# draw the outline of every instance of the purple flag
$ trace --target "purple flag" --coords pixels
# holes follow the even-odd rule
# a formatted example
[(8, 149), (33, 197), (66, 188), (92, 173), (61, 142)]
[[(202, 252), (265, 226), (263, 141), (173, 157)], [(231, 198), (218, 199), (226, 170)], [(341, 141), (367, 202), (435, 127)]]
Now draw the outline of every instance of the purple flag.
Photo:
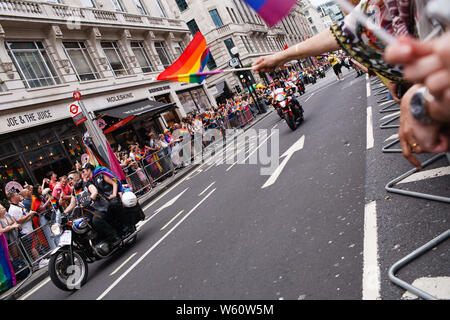
[(126, 177), (118, 160), (116, 156), (110, 146), (108, 142), (106, 142), (107, 147), (107, 151), (110, 164), (110, 168), (113, 173), (122, 181), (123, 181), (127, 178)]
[(286, 16), (287, 16), (297, 2), (296, 0), (244, 0), (248, 5), (256, 11), (267, 24), (271, 27), (275, 25)]

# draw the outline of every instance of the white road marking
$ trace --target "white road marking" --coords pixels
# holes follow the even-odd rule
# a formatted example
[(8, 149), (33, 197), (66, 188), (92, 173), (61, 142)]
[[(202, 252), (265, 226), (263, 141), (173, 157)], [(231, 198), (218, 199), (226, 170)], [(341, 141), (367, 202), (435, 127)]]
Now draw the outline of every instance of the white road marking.
[[(243, 163), (255, 152), (275, 133), (273, 131), (269, 136), (264, 139), (252, 152), (248, 154), (248, 156), (244, 159)], [(237, 159), (237, 161), (233, 163), (230, 167), (228, 167), (226, 171), (229, 171), (238, 161)], [(250, 149), (249, 150), (250, 152)]]
[(149, 254), (163, 241), (186, 219), (213, 193), (217, 189), (213, 189), (199, 202), (173, 227), (161, 238), (146, 252), (128, 269), (106, 290), (96, 299), (101, 300), (126, 276), (140, 263), (145, 259), (145, 257)]
[(117, 268), (109, 275), (112, 276), (115, 274), (127, 263), (138, 253), (136, 252), (134, 253), (127, 259)]
[(397, 134), (393, 134), (393, 135), (386, 139), (384, 142), (386, 142), (390, 140), (394, 140), (399, 138), (399, 135)]
[(363, 300), (375, 300), (380, 299), (380, 269), (378, 261), (378, 249), (377, 224), (376, 201), (373, 201), (365, 205), (364, 224), (364, 239), (363, 262), (363, 285), (362, 296)]
[(389, 104), (390, 103), (394, 105), (395, 104), (396, 104), (394, 100), (391, 100), (384, 102), (378, 105), (380, 106), (380, 107), (386, 104)]
[(176, 196), (167, 202), (166, 203), (156, 210), (155, 209), (155, 214), (157, 214), (163, 210), (164, 209), (171, 206), (172, 205), (190, 188), (188, 187)]
[(400, 115), (400, 111), (392, 113), (388, 115), (387, 115), (380, 119), (380, 121), (385, 120), (385, 119), (399, 115)]
[(198, 196), (202, 196), (211, 186), (215, 184), (215, 181), (213, 182), (202, 191)]
[(173, 217), (169, 222), (160, 229), (162, 231), (175, 220), (178, 216), (184, 212), (184, 210), (181, 210), (178, 214)]
[(373, 132), (372, 113), (372, 108), (370, 105), (367, 109), (367, 139), (366, 146), (367, 144), (367, 149), (370, 149), (374, 147), (374, 136)]
[(44, 280), (34, 288), (25, 295), (24, 296), (19, 298), (19, 300), (25, 300), (40, 289), (50, 281), (51, 281), (50, 277), (48, 277)]
[[(423, 277), (415, 280), (411, 285), (424, 291), (440, 300), (450, 300), (450, 277)], [(411, 300), (412, 299), (418, 299), (418, 297), (407, 291), (403, 294), (401, 299)]]
[(304, 134), (300, 139), (291, 146), (280, 158), (285, 156), (285, 158), (282, 162), (275, 170), (269, 178), (261, 188), (263, 189), (270, 186), (274, 184), (283, 170), (287, 163), (295, 152), (302, 150), (304, 146), (305, 136)]
[(306, 102), (316, 93), (314, 92), (304, 101)]
[(271, 129), (273, 130), (274, 129), (279, 125), (277, 124), (275, 124)]
[(370, 97), (371, 95), (371, 90), (370, 81), (368, 81), (366, 82), (367, 92), (367, 97)]
[(424, 171), (420, 171), (411, 175), (408, 177), (397, 183), (400, 184), (414, 182), (427, 179), (439, 177), (447, 175), (450, 175), (450, 166), (446, 166), (448, 167), (442, 167), (434, 169)]

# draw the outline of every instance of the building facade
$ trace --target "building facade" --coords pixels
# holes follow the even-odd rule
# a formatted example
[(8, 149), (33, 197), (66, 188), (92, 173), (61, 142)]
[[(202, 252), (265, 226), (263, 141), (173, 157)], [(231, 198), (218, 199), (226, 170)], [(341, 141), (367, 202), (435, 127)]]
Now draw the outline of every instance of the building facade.
[[(202, 0), (170, 0), (177, 15), (185, 22), (193, 35), (199, 30), (205, 37), (211, 52), (211, 58), (208, 66), (209, 70), (230, 68), (229, 63), (234, 57), (230, 48), (237, 47), (241, 61), (244, 66), (249, 66), (261, 56), (271, 54), (283, 50), (285, 45), (291, 46), (314, 34), (300, 6), (296, 6), (292, 12), (276, 26), (270, 29), (256, 13), (241, 0), (212, 0), (206, 2)], [(241, 85), (237, 76), (232, 73), (225, 73), (206, 78), (207, 84), (215, 96), (220, 95), (225, 86), (232, 90), (240, 90)], [(255, 75), (256, 81), (264, 81)]]
[[(119, 123), (127, 123), (104, 137), (114, 147), (137, 135), (140, 142), (146, 139), (145, 131), (161, 132), (173, 123), (177, 122), (189, 112), (214, 105), (215, 101), (204, 85), (156, 81), (156, 76), (177, 58), (191, 39), (191, 34), (186, 24), (175, 16), (167, 1), (155, 0), (72, 0), (35, 1), (0, 0), (0, 180), (2, 184), (12, 180), (22, 183), (40, 183), (49, 171), (56, 171), (60, 175), (68, 172), (84, 152), (81, 146), (86, 124), (95, 124), (105, 130)], [(78, 90), (82, 95), (82, 101), (87, 111), (86, 118), (88, 122), (77, 126), (72, 118), (81, 108), (74, 100), (73, 93)], [(129, 110), (121, 114), (112, 110), (119, 108)]]
[(344, 14), (338, 5), (333, 1), (330, 1), (319, 5), (317, 9), (321, 12), (322, 17), (329, 16), (334, 24), (338, 24), (345, 18)]
[(302, 0), (298, 2), (301, 8), (301, 9), (309, 23), (314, 34), (314, 35), (319, 33), (326, 29), (328, 29), (330, 26), (323, 21), (321, 14), (317, 9), (317, 8), (313, 6), (309, 0)]

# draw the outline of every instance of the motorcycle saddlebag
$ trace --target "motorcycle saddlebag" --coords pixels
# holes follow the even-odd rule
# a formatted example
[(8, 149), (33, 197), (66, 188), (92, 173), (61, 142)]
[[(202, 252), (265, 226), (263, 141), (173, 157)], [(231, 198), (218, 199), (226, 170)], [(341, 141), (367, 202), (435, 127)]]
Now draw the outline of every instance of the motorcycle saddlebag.
[(143, 211), (141, 206), (138, 203), (136, 206), (132, 207), (123, 208), (123, 214), (127, 216), (127, 220), (132, 224), (136, 224), (140, 221), (145, 220), (145, 215)]

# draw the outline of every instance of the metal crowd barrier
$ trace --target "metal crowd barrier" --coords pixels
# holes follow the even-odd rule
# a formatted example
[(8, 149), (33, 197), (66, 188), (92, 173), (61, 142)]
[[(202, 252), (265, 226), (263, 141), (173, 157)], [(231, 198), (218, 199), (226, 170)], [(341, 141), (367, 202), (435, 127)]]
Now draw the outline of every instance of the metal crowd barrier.
[(18, 237), (17, 240), (8, 245), (10, 260), (17, 280), (17, 284), (11, 294), (13, 295), (21, 286), (25, 284), (35, 271), (47, 266), (47, 263), (43, 264), (44, 259), (48, 258), (53, 248), (56, 248), (55, 240), (52, 236), (50, 230), (51, 222), (42, 218), (46, 212), (39, 213), (41, 223), (45, 221), (45, 223), (34, 229), (31, 233)]
[[(448, 229), (424, 245), (404, 257), (392, 265), (388, 272), (388, 276), (391, 282), (425, 300), (436, 300), (437, 298), (422, 290), (402, 280), (395, 275), (400, 269), (446, 240), (450, 237), (450, 229)], [(386, 191), (403, 195), (419, 198), (450, 203), (450, 197), (446, 197), (425, 193), (399, 189), (394, 187), (394, 185), (421, 170), (414, 168), (387, 183), (385, 187)], [(378, 101), (379, 106), (383, 106), (379, 113), (390, 112), (395, 112), (400, 110), (394, 101), (389, 101), (386, 99)], [(422, 166), (424, 168), (444, 157), (446, 157), (450, 164), (450, 153), (446, 154), (439, 154), (435, 155), (423, 163)], [(400, 141), (397, 139), (387, 145), (381, 150), (384, 152), (401, 152), (401, 149), (389, 149), (389, 148)], [(384, 123), (380, 127), (381, 129), (394, 128), (398, 128), (398, 125), (390, 125), (388, 124), (400, 117), (399, 115)], [(386, 90), (380, 89), (379, 95), (385, 94)], [(380, 83), (378, 80), (370, 82), (373, 84)]]

